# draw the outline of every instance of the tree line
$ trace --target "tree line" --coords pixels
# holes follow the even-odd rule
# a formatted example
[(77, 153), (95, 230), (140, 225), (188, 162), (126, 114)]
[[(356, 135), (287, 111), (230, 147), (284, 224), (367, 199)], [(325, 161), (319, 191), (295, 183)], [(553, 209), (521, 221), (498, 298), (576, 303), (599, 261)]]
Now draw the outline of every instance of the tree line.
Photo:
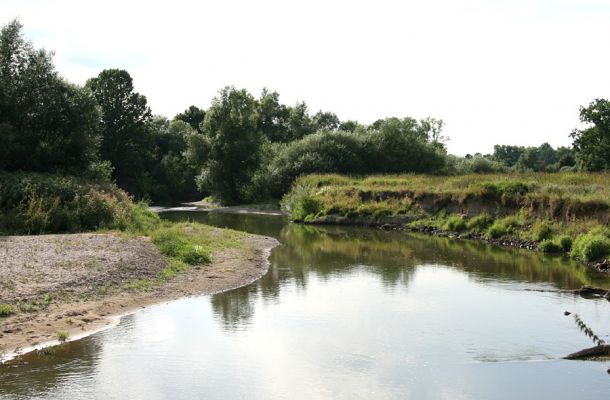
[(597, 100), (581, 110), (581, 119), (590, 127), (572, 132), (575, 147), (554, 149), (546, 143), (538, 147), (495, 146), (493, 154), (456, 157), (447, 154), (442, 120), (386, 117), (368, 125), (349, 120), (344, 122), (331, 112), (310, 113), (304, 101), (291, 106), (281, 103), (278, 93), (265, 89), (257, 98), (242, 88), (226, 87), (220, 90), (207, 110), (193, 105), (171, 119), (153, 114), (145, 96), (135, 91), (132, 78), (126, 70), (108, 68), (82, 86), (75, 85), (62, 78), (55, 69), (52, 53), (35, 47), (22, 36), (20, 22), (15, 20), (3, 27), (0, 35), (0, 171), (30, 171), (74, 175), (101, 181), (112, 181), (135, 197), (163, 201), (192, 199), (211, 194), (227, 204), (256, 201), (280, 197), (299, 175), (317, 172), (332, 172), (354, 174), (415, 172), (442, 174), (522, 170), (547, 171), (574, 169), (597, 171), (610, 169), (610, 106), (607, 100)]

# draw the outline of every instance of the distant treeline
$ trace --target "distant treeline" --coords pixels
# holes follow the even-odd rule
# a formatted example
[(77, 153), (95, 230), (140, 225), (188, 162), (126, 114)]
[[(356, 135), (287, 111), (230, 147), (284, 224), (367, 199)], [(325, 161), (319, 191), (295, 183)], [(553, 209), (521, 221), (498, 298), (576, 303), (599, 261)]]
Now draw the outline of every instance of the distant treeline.
[(171, 119), (153, 114), (144, 96), (134, 91), (132, 78), (126, 70), (106, 69), (81, 87), (68, 82), (56, 72), (50, 52), (34, 48), (21, 34), (22, 25), (16, 20), (1, 28), (0, 41), (0, 171), (29, 171), (73, 175), (99, 181), (112, 181), (135, 197), (163, 201), (199, 198), (203, 195), (212, 195), (226, 203), (250, 202), (279, 197), (286, 192), (295, 178), (308, 172), (356, 174), (413, 172), (436, 174), (451, 174), (518, 170), (557, 171), (564, 169), (605, 170), (610, 168), (610, 108), (606, 100), (598, 100), (580, 111), (583, 122), (592, 123), (590, 128), (572, 133), (574, 148), (553, 148), (546, 143), (539, 147), (495, 146), (493, 154), (458, 157), (447, 154), (442, 121), (434, 119), (392, 118), (381, 119), (369, 125), (340, 120), (334, 113), (320, 111), (311, 115), (304, 101), (288, 107), (280, 102), (278, 93), (264, 90), (257, 99), (245, 90), (228, 87), (222, 89), (206, 111), (193, 105)]

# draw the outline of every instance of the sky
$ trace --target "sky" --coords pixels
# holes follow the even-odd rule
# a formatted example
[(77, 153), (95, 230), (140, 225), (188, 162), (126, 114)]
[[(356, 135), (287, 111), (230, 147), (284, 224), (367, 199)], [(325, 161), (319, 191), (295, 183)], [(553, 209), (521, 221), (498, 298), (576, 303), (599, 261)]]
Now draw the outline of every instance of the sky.
[(610, 98), (610, 0), (386, 0), (352, 1), (230, 0), (217, 1), (61, 0), (0, 0), (0, 25), (18, 17), (24, 25), (24, 35), (37, 46), (54, 51), (57, 70), (67, 79), (80, 85), (106, 68), (125, 68), (133, 77), (136, 90), (146, 96), (154, 113), (171, 117), (193, 104), (206, 109), (220, 88), (229, 85), (245, 88), (257, 97), (264, 87), (277, 91), (284, 104), (306, 101), (312, 113), (322, 110), (335, 112), (342, 120), (353, 119), (365, 124), (390, 116), (443, 119), (451, 154), (491, 153), (494, 144), (538, 145), (548, 141), (552, 146), (570, 145), (569, 133), (579, 126), (579, 108), (597, 98)]

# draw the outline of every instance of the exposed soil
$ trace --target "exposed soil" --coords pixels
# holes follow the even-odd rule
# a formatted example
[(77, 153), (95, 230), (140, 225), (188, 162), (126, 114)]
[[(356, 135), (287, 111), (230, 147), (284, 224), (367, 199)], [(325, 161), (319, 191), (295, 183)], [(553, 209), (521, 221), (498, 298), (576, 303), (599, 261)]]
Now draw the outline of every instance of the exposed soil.
[(39, 311), (21, 312), (7, 318), (0, 318), (0, 358), (52, 344), (56, 339), (57, 331), (67, 331), (71, 341), (117, 323), (118, 317), (151, 305), (188, 296), (215, 293), (246, 285), (261, 277), (267, 271), (269, 251), (279, 243), (273, 238), (253, 235), (245, 236), (242, 248), (221, 250), (214, 253), (212, 263), (194, 267), (163, 284), (144, 290), (129, 290), (122, 288), (128, 283), (142, 278), (155, 277), (166, 265), (166, 260), (146, 237), (129, 238), (114, 234), (74, 234), (8, 237), (0, 237), (0, 304), (5, 303), (30, 305)]

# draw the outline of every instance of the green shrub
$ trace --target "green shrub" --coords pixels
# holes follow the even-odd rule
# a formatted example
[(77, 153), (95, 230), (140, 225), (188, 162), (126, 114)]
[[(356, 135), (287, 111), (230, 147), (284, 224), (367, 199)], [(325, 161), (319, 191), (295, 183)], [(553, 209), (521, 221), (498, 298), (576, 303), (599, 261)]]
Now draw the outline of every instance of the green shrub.
[(37, 173), (12, 172), (14, 173), (0, 172), (0, 231), (15, 234), (33, 234), (89, 231), (99, 229), (113, 229), (126, 224), (130, 217), (132, 203), (126, 193), (109, 183), (97, 183), (74, 177)]
[(69, 335), (69, 333), (68, 332), (64, 330), (61, 330), (56, 333), (57, 340), (60, 342), (64, 342), (68, 339)]
[(179, 258), (181, 254), (188, 252), (191, 245), (188, 242), (176, 229), (161, 229), (160, 230), (152, 232), (151, 237), (153, 242), (159, 249), (161, 253), (169, 257)]
[(444, 229), (448, 231), (452, 231), (456, 232), (465, 230), (466, 228), (466, 223), (463, 218), (458, 215), (451, 215), (447, 220), (444, 226)]
[(571, 237), (567, 235), (561, 235), (557, 240), (557, 242), (559, 246), (563, 251), (568, 252), (570, 251), (572, 247), (573, 241)]
[(467, 228), (475, 230), (482, 231), (486, 229), (493, 224), (494, 220), (492, 216), (487, 213), (482, 213), (470, 219), (467, 223)]
[(191, 265), (203, 264), (211, 262), (211, 257), (210, 252), (203, 247), (198, 245), (190, 245), (185, 248), (182, 251), (179, 255), (179, 260)]
[(545, 253), (558, 253), (562, 251), (562, 248), (557, 244), (551, 240), (549, 239), (544, 239), (544, 240), (540, 242), (538, 246), (538, 250)]
[(504, 223), (498, 221), (489, 227), (489, 228), (487, 232), (490, 237), (493, 238), (499, 238), (508, 234), (509, 233), (511, 228)]
[(588, 262), (600, 259), (610, 255), (610, 239), (603, 235), (592, 233), (584, 234), (577, 237), (573, 244), (571, 254), (576, 257)]
[(530, 235), (532, 239), (539, 242), (548, 239), (552, 236), (553, 230), (550, 222), (546, 221), (536, 221), (533, 225), (530, 231)]
[(16, 313), (16, 308), (8, 304), (0, 304), (0, 317), (7, 317)]

